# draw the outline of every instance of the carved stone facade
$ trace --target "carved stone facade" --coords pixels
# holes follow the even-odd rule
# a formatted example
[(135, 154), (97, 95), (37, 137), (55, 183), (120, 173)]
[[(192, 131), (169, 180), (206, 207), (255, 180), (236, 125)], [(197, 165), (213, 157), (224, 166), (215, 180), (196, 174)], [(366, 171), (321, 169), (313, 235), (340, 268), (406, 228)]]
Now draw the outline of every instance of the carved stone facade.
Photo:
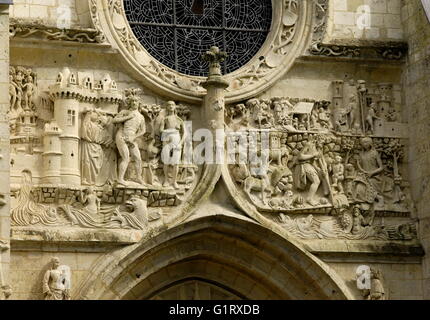
[[(131, 21), (125, 7), (134, 1), (106, 0), (73, 0), (68, 7), (68, 27), (59, 24), (60, 3), (38, 4), (25, 0), (16, 0), (13, 6), (0, 12), (8, 27), (2, 31), (0, 61), (8, 72), (0, 74), (0, 84), (4, 84), (0, 130), (0, 173), (3, 187), (0, 191), (0, 299), (318, 299), (366, 299), (371, 300), (428, 298), (428, 276), (426, 222), (423, 201), (427, 183), (418, 178), (413, 165), (418, 160), (424, 168), (428, 162), (425, 147), (415, 148), (416, 131), (410, 113), (418, 108), (408, 96), (414, 73), (409, 40), (422, 44), (408, 33), (411, 18), (405, 13), (419, 8), (399, 0), (381, 1), (370, 5), (374, 22), (385, 18), (387, 24), (356, 38), (356, 28), (346, 37), (345, 16), (360, 18), (356, 1), (310, 0), (272, 1), (272, 26), (257, 55), (232, 73), (222, 74), (230, 51), (215, 42), (197, 57), (207, 65), (208, 77), (191, 76), (175, 71), (151, 56), (133, 25), (156, 28), (146, 20)], [(206, 1), (201, 11), (192, 7), (172, 12), (200, 21), (199, 30), (216, 17), (216, 1)], [(176, 51), (166, 42), (162, 52)], [(401, 17), (405, 25), (394, 22), (392, 17)], [(267, 2), (252, 0), (254, 7)], [(147, 1), (157, 9), (160, 2)], [(213, 25), (207, 34), (218, 31)], [(425, 82), (412, 82), (417, 88)], [(416, 150), (424, 150), (420, 159)]]

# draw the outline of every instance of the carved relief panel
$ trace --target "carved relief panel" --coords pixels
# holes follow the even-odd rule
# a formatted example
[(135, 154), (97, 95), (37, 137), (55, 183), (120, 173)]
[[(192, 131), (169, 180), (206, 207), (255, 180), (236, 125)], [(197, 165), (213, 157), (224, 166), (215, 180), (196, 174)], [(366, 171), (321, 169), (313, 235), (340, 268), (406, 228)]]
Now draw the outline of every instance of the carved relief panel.
[(37, 84), (37, 74), (30, 69), (18, 67), (11, 69), (10, 97), (11, 105), (9, 114), (11, 133), (12, 189), (14, 197), (11, 215), (13, 227), (37, 226), (53, 227), (64, 226), (79, 228), (147, 230), (151, 224), (161, 225), (167, 220), (175, 220), (175, 214), (180, 216), (180, 208), (187, 200), (198, 182), (199, 167), (192, 164), (165, 164), (161, 160), (163, 147), (172, 143), (172, 130), (178, 133), (180, 142), (175, 145), (174, 154), (181, 159), (184, 155), (185, 121), (190, 117), (191, 107), (171, 101), (160, 105), (143, 104), (140, 89), (118, 90), (116, 83), (108, 74), (101, 79), (93, 79), (93, 75), (64, 68), (58, 75), (55, 83), (49, 87), (49, 92), (39, 92)]
[(225, 120), (229, 130), (228, 135), (229, 145), (236, 155), (231, 158), (228, 170), (230, 188), (238, 190), (241, 197), (235, 199), (238, 204), (255, 212), (255, 217), (285, 230), (290, 234), (303, 239), (398, 240), (410, 240), (416, 238), (416, 223), (409, 219), (412, 207), (408, 183), (404, 175), (403, 164), (405, 159), (406, 125), (401, 122), (398, 106), (393, 94), (393, 85), (383, 83), (375, 84), (352, 80), (347, 83), (335, 80), (332, 85), (332, 101), (318, 101), (285, 97), (274, 97), (267, 99), (256, 98), (227, 107)]

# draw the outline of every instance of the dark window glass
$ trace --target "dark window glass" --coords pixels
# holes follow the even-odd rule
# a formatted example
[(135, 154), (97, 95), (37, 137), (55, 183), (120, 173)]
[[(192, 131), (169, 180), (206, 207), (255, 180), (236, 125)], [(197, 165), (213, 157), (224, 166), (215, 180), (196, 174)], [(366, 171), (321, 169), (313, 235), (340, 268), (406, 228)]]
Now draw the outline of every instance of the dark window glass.
[(215, 45), (228, 52), (229, 56), (223, 67), (226, 74), (238, 69), (251, 60), (257, 53), (264, 43), (270, 30), (272, 19), (272, 0), (124, 0), (125, 11), (134, 34), (150, 54), (159, 61), (169, 67), (185, 74), (199, 76), (206, 76), (208, 69), (207, 64), (201, 60), (201, 55), (212, 46)]

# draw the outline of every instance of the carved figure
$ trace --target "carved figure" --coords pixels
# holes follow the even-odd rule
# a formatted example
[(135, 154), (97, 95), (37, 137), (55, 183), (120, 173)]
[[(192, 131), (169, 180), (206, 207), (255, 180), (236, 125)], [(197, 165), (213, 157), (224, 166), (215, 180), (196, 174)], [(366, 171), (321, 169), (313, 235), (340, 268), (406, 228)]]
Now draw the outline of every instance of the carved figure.
[(341, 156), (337, 156), (336, 155), (334, 164), (332, 166), (332, 173), (333, 173), (332, 177), (333, 183), (333, 187), (337, 188), (340, 193), (344, 193), (343, 184), (342, 186), (344, 179), (345, 181), (345, 168), (342, 162), (343, 160)]
[(371, 268), (370, 267), (371, 286), (370, 291), (368, 295), (367, 296), (367, 300), (385, 300), (385, 290), (381, 280), (381, 272), (378, 270)]
[(17, 116), (19, 116), (23, 110), (24, 110), (22, 106), (23, 92), (23, 81), (24, 77), (23, 68), (18, 67), (16, 70), (16, 73), (14, 77), (14, 82), (16, 89), (16, 99), (15, 103), (14, 110), (15, 111)]
[[(169, 159), (169, 163), (165, 163), (163, 168), (164, 172), (164, 180), (163, 187), (173, 186), (175, 189), (179, 189), (178, 180), (179, 167), (181, 160), (185, 136), (185, 129), (183, 120), (176, 113), (177, 108), (175, 102), (169, 101), (166, 108), (167, 114), (162, 120), (160, 126), (160, 133), (162, 134), (163, 146), (163, 151), (165, 154), (165, 159)], [(170, 176), (170, 168), (172, 168), (172, 173)]]
[[(364, 180), (357, 184), (355, 195), (357, 200), (361, 200), (372, 204), (377, 198), (383, 204), (383, 198), (381, 193), (384, 189), (384, 181), (381, 175), (384, 169), (382, 161), (378, 151), (374, 149), (372, 139), (368, 137), (360, 139), (360, 143), (363, 149), (360, 153), (357, 162), (357, 166), (361, 173), (364, 174)], [(369, 190), (370, 186), (374, 190)], [(360, 182), (360, 178), (358, 181), (357, 182)]]
[(356, 177), (356, 171), (354, 165), (350, 164), (346, 164), (345, 167), (345, 187), (346, 195), (350, 198), (354, 197), (353, 196), (354, 186), (354, 181)]
[[(232, 174), (235, 181), (241, 185), (246, 193), (251, 199), (251, 192), (254, 191), (260, 192), (260, 198), (263, 203), (267, 205), (267, 197), (271, 195), (272, 191), (269, 180), (267, 175), (253, 176), (250, 170), (246, 164), (241, 164), (238, 160), (237, 163), (233, 166), (232, 170)], [(261, 173), (261, 170), (257, 171)]]
[(280, 101), (276, 101), (273, 103), (274, 109), (275, 122), (278, 124), (287, 116), (287, 114), (284, 107)]
[(85, 116), (82, 124), (80, 149), (81, 153), (81, 176), (83, 185), (95, 185), (97, 181), (103, 165), (106, 160), (105, 153), (103, 146), (108, 148), (113, 145), (113, 141), (109, 133), (105, 128), (107, 121), (103, 115), (96, 111), (88, 111)]
[(33, 78), (31, 74), (28, 74), (26, 78), (26, 82), (23, 86), (24, 96), (24, 110), (34, 110), (33, 101), (35, 93), (35, 86)]
[(10, 74), (9, 92), (10, 102), (10, 121), (15, 120), (18, 116), (16, 109), (16, 102), (18, 97), (17, 94), (18, 87), (14, 80), (14, 71), (13, 67), (11, 67)]
[(341, 132), (344, 127), (349, 129), (349, 123), (348, 114), (348, 110), (340, 110), (339, 115), (338, 113), (337, 119), (335, 123), (335, 130)]
[(267, 126), (271, 124), (272, 120), (272, 115), (269, 113), (267, 104), (265, 103), (260, 103), (258, 99), (250, 99), (246, 104), (249, 109), (252, 110), (253, 120), (256, 124), (257, 123), (259, 128), (267, 127)]
[(70, 300), (71, 278), (70, 268), (64, 265), (60, 266), (60, 262), (58, 258), (54, 257), (51, 261), (52, 265), (50, 269), (46, 271), (43, 280), (43, 293), (45, 296), (45, 300)]
[(271, 178), (273, 188), (274, 187), (275, 191), (274, 191), (276, 195), (280, 195), (287, 196), (290, 198), (292, 197), (293, 183), (293, 175), (291, 171), (288, 167), (284, 168), (281, 168), (277, 169), (273, 172)]
[(117, 115), (113, 120), (113, 123), (120, 125), (116, 135), (116, 143), (121, 159), (118, 171), (118, 183), (125, 186), (129, 184), (129, 182), (125, 181), (125, 174), (132, 159), (135, 169), (136, 179), (139, 184), (143, 185), (144, 183), (142, 176), (142, 163), (141, 154), (136, 140), (145, 134), (146, 128), (144, 116), (139, 111), (139, 98), (134, 94), (129, 94), (127, 100), (128, 106), (128, 110), (124, 110)]
[(353, 210), (353, 224), (351, 232), (353, 234), (359, 234), (362, 230), (362, 229), (365, 224), (365, 220), (361, 213), (361, 212), (358, 206), (355, 206)]
[(369, 108), (366, 119), (366, 130), (372, 134), (374, 133), (374, 120), (377, 119), (382, 119), (376, 115), (376, 105), (377, 104), (373, 103), (369, 106)]
[(297, 189), (302, 190), (306, 190), (310, 181), (310, 185), (307, 191), (307, 203), (315, 207), (319, 202), (316, 198), (316, 194), (318, 189), (321, 184), (321, 180), (318, 172), (315, 166), (314, 161), (319, 158), (320, 154), (316, 148), (315, 143), (311, 137), (305, 144), (304, 148), (301, 150), (296, 158), (296, 161), (294, 171), (294, 182)]
[(360, 114), (359, 102), (357, 96), (358, 95), (352, 94), (350, 97), (349, 103), (346, 108), (345, 114), (346, 114), (349, 120), (348, 122), (347, 131), (355, 130), (354, 131), (355, 133), (358, 127), (360, 127), (360, 118), (359, 114)]
[(326, 110), (322, 107), (320, 107), (318, 111), (318, 120), (322, 128), (329, 129), (332, 127), (331, 121), (328, 110)]

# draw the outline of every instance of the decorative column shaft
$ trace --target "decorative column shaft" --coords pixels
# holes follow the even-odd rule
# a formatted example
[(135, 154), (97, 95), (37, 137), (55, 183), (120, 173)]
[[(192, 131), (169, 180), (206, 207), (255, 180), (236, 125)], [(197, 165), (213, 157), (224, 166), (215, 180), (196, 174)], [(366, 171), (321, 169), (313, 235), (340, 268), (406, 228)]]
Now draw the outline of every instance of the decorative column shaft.
[(205, 53), (202, 58), (209, 63), (209, 76), (207, 81), (202, 86), (207, 89), (207, 93), (204, 99), (204, 108), (205, 118), (208, 122), (210, 128), (214, 130), (220, 129), (224, 129), (225, 99), (225, 90), (230, 84), (222, 78), (221, 67), (221, 63), (226, 59), (227, 55), (225, 52), (221, 52), (218, 47), (212, 47), (211, 50)]

